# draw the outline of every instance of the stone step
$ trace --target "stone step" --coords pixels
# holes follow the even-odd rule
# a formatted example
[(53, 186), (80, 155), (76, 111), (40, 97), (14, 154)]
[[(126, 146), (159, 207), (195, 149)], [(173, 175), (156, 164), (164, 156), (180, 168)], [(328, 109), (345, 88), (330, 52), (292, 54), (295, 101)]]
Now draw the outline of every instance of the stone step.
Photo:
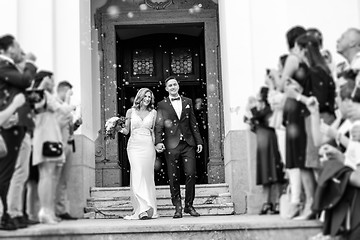
[[(98, 219), (103, 218), (121, 218), (132, 213), (133, 208), (130, 206), (123, 206), (119, 207), (107, 207), (102, 208), (90, 207), (85, 208), (85, 218), (94, 218)], [(203, 216), (218, 215), (230, 215), (234, 214), (234, 203), (227, 203), (225, 204), (212, 204), (194, 205), (195, 209)], [(175, 207), (167, 204), (166, 206), (158, 206), (158, 212), (159, 216), (164, 217), (168, 217), (173, 216)]]
[(81, 219), (74, 221), (63, 221), (56, 225), (44, 224), (39, 224), (15, 231), (0, 231), (0, 239), (15, 240), (90, 240), (110, 240), (117, 239), (156, 240), (160, 239), (164, 240), (211, 239), (275, 240), (305, 240), (321, 232), (321, 224), (317, 221), (297, 221), (281, 219), (278, 215), (261, 216), (257, 215), (232, 215), (230, 216), (204, 216), (197, 218), (186, 216), (181, 219), (175, 219), (168, 217), (161, 217), (155, 220), (139, 221), (128, 221), (121, 219)]
[[(113, 197), (111, 198), (89, 198), (87, 201), (87, 206), (90, 207), (102, 208), (107, 207), (114, 207), (131, 206), (131, 202), (130, 197)], [(230, 194), (226, 194), (228, 195), (221, 195), (223, 196), (215, 195), (199, 195), (195, 197), (194, 202), (195, 205), (200, 205), (204, 204), (208, 205), (215, 204), (222, 204), (231, 203), (231, 198)], [(169, 196), (158, 196), (157, 199), (157, 205), (160, 206), (166, 206), (168, 205), (172, 206), (171, 197)], [(184, 198), (183, 200), (183, 206), (184, 204)]]
[[(107, 188), (99, 187), (95, 187), (90, 189), (91, 197), (98, 198), (122, 197), (126, 197), (130, 196), (130, 187), (105, 187)], [(224, 183), (225, 184), (206, 184), (196, 185), (195, 189), (196, 195), (218, 195), (225, 194), (229, 193), (229, 185)], [(165, 186), (156, 186), (156, 196), (170, 196), (169, 185)], [(185, 186), (181, 184), (181, 195), (185, 197)]]

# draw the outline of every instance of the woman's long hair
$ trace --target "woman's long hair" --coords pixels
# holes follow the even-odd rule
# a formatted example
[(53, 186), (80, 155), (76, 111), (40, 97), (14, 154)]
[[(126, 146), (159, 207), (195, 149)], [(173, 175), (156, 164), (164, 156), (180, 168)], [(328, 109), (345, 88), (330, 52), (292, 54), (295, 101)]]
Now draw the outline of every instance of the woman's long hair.
[(137, 93), (135, 97), (134, 102), (132, 107), (138, 110), (140, 110), (140, 105), (144, 98), (146, 93), (149, 92), (151, 95), (151, 101), (149, 105), (147, 106), (147, 110), (150, 111), (154, 109), (154, 102), (155, 104), (154, 96), (153, 92), (150, 89), (146, 88), (141, 88)]
[(328, 66), (325, 61), (325, 60), (320, 51), (319, 41), (315, 38), (314, 37), (309, 35), (303, 34), (296, 39), (296, 42), (300, 49), (305, 49), (305, 56), (307, 59), (310, 65), (310, 67), (319, 67), (325, 71), (326, 73), (331, 74), (331, 72)]

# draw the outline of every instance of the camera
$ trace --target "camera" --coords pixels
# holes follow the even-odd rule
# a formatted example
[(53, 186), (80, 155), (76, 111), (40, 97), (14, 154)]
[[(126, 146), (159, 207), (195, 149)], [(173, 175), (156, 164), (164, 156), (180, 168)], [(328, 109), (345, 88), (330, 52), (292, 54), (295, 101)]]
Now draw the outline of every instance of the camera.
[(36, 89), (30, 89), (32, 90), (27, 90), (25, 91), (25, 95), (26, 101), (32, 105), (41, 102), (44, 98), (44, 90)]

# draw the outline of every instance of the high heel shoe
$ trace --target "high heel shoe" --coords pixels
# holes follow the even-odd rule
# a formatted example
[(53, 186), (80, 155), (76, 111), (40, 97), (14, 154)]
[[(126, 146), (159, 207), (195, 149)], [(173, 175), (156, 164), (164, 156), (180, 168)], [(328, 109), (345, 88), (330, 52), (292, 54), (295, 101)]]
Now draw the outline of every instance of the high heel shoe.
[(146, 211), (148, 215), (148, 218), (152, 218), (154, 214), (154, 209), (151, 207)]
[(280, 214), (280, 207), (279, 203), (275, 203), (274, 206), (272, 214)]
[(291, 203), (289, 207), (288, 212), (286, 218), (291, 219), (295, 218), (295, 217), (299, 216), (300, 212), (301, 212), (302, 208), (301, 204)]
[(149, 219), (149, 216), (146, 210), (145, 212), (143, 212), (139, 214), (139, 218), (140, 220), (144, 220)]
[(58, 222), (59, 221), (55, 221), (57, 220), (53, 218), (51, 214), (46, 212), (44, 209), (40, 209), (39, 213), (38, 214), (39, 221), (40, 223), (49, 224), (57, 224)]
[(259, 215), (263, 215), (273, 212), (273, 204), (271, 203), (264, 203), (260, 212)]

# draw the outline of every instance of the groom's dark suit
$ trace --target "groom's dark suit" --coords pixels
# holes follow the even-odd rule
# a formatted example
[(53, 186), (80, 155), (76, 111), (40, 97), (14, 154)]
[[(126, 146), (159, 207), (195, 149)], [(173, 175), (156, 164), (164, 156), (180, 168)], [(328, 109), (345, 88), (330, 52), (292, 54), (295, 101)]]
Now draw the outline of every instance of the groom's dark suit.
[(157, 118), (155, 128), (155, 145), (163, 142), (166, 148), (165, 152), (165, 156), (167, 163), (168, 173), (170, 184), (170, 188), (173, 206), (181, 205), (180, 184), (180, 161), (182, 161), (186, 178), (186, 189), (185, 206), (192, 206), (195, 195), (196, 169), (195, 149), (197, 145), (202, 145), (203, 142), (199, 132), (198, 126), (193, 108), (192, 100), (181, 96), (181, 99), (176, 101), (181, 101), (182, 105), (182, 110), (180, 120), (176, 113), (171, 100), (167, 98), (158, 103)]

